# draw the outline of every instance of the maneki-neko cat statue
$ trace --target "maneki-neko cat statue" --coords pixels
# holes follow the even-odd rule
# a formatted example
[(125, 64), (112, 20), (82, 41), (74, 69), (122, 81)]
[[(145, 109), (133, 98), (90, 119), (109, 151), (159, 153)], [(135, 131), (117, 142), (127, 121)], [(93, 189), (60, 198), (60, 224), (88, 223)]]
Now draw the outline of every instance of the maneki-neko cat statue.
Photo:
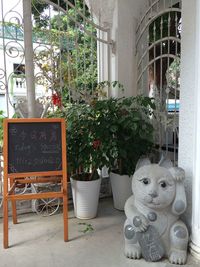
[(143, 159), (138, 162), (132, 181), (132, 187), (133, 195), (126, 201), (125, 208), (125, 213), (127, 218), (124, 225), (125, 249), (125, 255), (129, 258), (138, 259), (142, 257), (148, 261), (158, 261), (163, 258), (169, 258), (169, 261), (174, 264), (185, 264), (187, 258), (188, 232), (187, 228), (183, 221), (181, 221), (179, 217), (185, 210), (187, 205), (185, 191), (183, 181), (185, 177), (185, 173), (183, 169), (178, 167), (172, 167), (171, 161), (167, 160), (163, 160), (157, 164), (153, 164), (147, 159)]

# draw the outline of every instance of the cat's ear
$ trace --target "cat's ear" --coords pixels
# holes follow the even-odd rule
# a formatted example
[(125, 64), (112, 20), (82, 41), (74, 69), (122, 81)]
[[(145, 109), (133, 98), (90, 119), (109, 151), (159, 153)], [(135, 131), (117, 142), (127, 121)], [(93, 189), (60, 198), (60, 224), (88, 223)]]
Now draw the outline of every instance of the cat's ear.
[(184, 186), (185, 172), (182, 168), (178, 167), (174, 167), (170, 169), (169, 170), (173, 177), (176, 183), (176, 193), (175, 198), (172, 205), (172, 210), (173, 214), (178, 215), (182, 214), (186, 209), (187, 205), (185, 189)]
[(166, 158), (162, 155), (160, 160), (158, 164), (159, 166), (169, 169), (173, 167), (173, 165), (172, 161), (168, 158)]
[(144, 166), (149, 165), (151, 164), (151, 160), (150, 162), (149, 158), (140, 158), (137, 163), (136, 166), (135, 171), (136, 171), (140, 168)]

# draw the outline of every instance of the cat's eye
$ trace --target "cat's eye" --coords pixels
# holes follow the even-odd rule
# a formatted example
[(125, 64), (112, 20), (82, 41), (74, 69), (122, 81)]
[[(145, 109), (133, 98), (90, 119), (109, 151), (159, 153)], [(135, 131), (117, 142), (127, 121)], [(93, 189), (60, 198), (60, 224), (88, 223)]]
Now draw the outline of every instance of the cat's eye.
[(146, 185), (150, 184), (150, 179), (148, 178), (143, 178), (141, 181), (142, 183)]
[(162, 188), (166, 188), (167, 187), (167, 183), (163, 181), (163, 182), (160, 183), (160, 185)]

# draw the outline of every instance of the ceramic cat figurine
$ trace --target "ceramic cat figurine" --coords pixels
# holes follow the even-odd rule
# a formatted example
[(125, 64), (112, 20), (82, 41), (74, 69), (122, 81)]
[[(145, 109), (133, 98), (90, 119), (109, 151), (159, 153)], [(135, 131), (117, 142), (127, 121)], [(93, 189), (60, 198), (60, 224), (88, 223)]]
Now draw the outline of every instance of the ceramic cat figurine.
[(164, 257), (168, 257), (170, 262), (176, 264), (185, 264), (187, 257), (188, 235), (188, 231), (184, 223), (178, 217), (186, 210), (186, 197), (183, 182), (185, 175), (183, 168), (173, 167), (171, 161), (167, 160), (163, 160), (158, 164), (151, 164), (147, 158), (139, 161), (132, 179), (132, 187), (133, 195), (126, 201), (125, 208), (126, 219), (124, 227), (125, 247), (125, 255), (129, 258), (138, 259), (142, 256), (148, 261), (157, 261)]

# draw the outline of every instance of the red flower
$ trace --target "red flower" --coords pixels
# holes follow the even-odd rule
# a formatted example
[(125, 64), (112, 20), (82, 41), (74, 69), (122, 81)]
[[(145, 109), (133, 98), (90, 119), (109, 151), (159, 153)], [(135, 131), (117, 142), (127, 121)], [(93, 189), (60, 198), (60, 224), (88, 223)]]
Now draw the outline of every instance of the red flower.
[(61, 107), (61, 99), (60, 95), (59, 95), (55, 93), (56, 94), (52, 94), (52, 99), (53, 105), (60, 107)]
[(101, 141), (99, 140), (94, 140), (93, 143), (93, 147), (94, 149), (98, 149), (100, 147), (101, 143)]

